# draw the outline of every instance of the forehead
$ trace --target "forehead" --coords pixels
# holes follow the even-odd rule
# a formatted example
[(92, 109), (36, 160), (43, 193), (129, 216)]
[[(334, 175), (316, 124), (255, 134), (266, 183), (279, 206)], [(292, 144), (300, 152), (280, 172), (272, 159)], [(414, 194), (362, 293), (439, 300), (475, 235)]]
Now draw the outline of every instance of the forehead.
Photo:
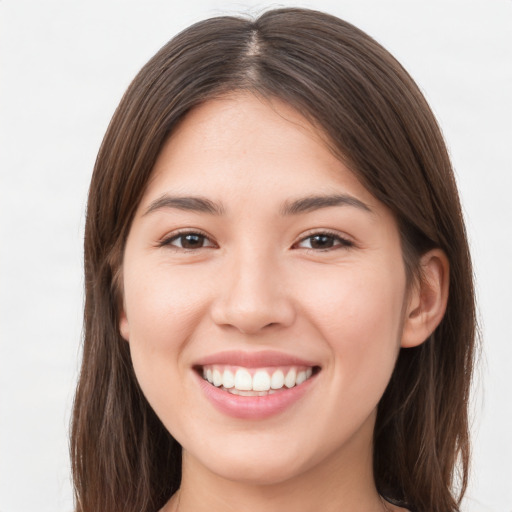
[(261, 199), (287, 195), (302, 195), (306, 192), (327, 194), (346, 191), (356, 195), (365, 202), (376, 203), (375, 199), (362, 185), (351, 171), (330, 150), (324, 133), (305, 119), (301, 114), (283, 101), (276, 99), (262, 99), (250, 93), (238, 93), (205, 102), (192, 110), (182, 121), (165, 144), (157, 159), (143, 204), (160, 193), (200, 193), (220, 199), (249, 198), (259, 194)]

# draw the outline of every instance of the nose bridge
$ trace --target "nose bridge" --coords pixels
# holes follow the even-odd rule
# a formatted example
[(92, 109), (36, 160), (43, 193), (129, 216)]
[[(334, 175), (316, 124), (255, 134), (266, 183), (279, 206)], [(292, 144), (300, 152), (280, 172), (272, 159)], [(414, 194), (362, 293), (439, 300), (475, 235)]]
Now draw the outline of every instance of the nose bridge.
[(279, 325), (284, 326), (292, 323), (295, 315), (291, 299), (288, 295), (284, 274), (280, 271), (279, 258), (274, 249), (251, 243), (247, 243), (232, 252), (226, 260), (223, 275), (219, 277), (219, 293), (213, 308), (213, 314), (215, 322), (221, 325), (230, 325), (245, 333), (254, 333), (266, 327)]

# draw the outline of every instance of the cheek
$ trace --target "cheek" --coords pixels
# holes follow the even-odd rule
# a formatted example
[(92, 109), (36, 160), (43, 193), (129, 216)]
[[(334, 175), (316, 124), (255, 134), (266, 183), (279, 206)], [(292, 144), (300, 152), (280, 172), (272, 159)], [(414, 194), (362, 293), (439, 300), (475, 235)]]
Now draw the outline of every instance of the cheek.
[(383, 264), (364, 268), (338, 269), (330, 275), (330, 279), (313, 279), (307, 284), (310, 318), (331, 350), (339, 378), (343, 379), (345, 386), (348, 382), (357, 383), (364, 387), (366, 382), (387, 381), (391, 375), (400, 345), (403, 305), (405, 290), (405, 273), (399, 265), (392, 265), (388, 272), (381, 271), (391, 266)]
[(192, 414), (190, 406), (187, 402), (186, 387), (190, 376), (186, 374), (190, 370), (186, 363), (187, 346), (204, 314), (207, 299), (199, 286), (193, 286), (198, 280), (184, 272), (171, 271), (167, 266), (155, 266), (145, 272), (139, 265), (133, 269), (127, 266), (124, 279), (126, 317), (129, 325), (129, 342), (132, 362), (137, 379), (142, 391), (156, 413), (171, 433), (184, 431), (181, 425), (182, 419), (172, 411), (187, 410)]
[(130, 341), (151, 345), (156, 349), (159, 345), (175, 346), (183, 336), (186, 336), (192, 326), (197, 322), (197, 318), (206, 301), (205, 294), (193, 276), (164, 267), (146, 272), (139, 270), (125, 274), (125, 305), (130, 331)]
[(171, 390), (178, 389), (184, 378), (188, 368), (184, 363), (184, 356), (189, 341), (204, 314), (207, 300), (200, 287), (193, 285), (197, 282), (193, 277), (165, 266), (157, 267), (145, 272), (139, 267), (133, 270), (128, 266), (125, 273), (125, 294), (124, 299), (129, 330), (129, 340), (131, 356), (137, 378), (144, 393), (153, 406), (158, 412), (160, 402), (172, 401), (177, 407), (176, 401), (180, 400), (179, 394), (173, 398)]

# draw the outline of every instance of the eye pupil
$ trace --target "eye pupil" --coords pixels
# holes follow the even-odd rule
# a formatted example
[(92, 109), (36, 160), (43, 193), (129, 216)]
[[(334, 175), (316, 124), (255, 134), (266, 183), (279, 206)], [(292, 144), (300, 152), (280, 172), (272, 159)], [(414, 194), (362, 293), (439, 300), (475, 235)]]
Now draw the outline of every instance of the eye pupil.
[(333, 247), (334, 241), (333, 237), (328, 235), (315, 235), (311, 237), (310, 242), (312, 248), (317, 249), (323, 249)]

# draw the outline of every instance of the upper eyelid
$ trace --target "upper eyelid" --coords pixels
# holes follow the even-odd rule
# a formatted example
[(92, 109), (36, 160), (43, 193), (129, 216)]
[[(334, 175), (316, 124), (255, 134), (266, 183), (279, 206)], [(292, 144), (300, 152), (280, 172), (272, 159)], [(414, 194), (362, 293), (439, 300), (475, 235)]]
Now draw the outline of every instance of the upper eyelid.
[(183, 229), (176, 230), (164, 236), (156, 242), (158, 246), (170, 245), (170, 242), (182, 236), (193, 234), (199, 235), (205, 237), (211, 244), (216, 244), (212, 236), (200, 229), (196, 228), (181, 228)]
[(334, 230), (324, 229), (322, 231), (321, 227), (320, 229), (310, 231), (303, 234), (299, 236), (295, 244), (304, 240), (311, 237), (318, 235), (325, 235), (334, 237), (346, 242), (355, 243), (351, 237), (347, 235)]
[[(352, 238), (337, 232), (335, 232), (328, 230), (318, 230), (301, 237), (298, 241), (294, 242), (291, 248), (293, 249), (315, 254), (336, 252), (342, 250), (348, 250), (357, 247), (356, 243), (354, 242)], [(325, 235), (335, 239), (333, 246), (324, 248), (301, 247), (300, 244), (317, 235)]]

